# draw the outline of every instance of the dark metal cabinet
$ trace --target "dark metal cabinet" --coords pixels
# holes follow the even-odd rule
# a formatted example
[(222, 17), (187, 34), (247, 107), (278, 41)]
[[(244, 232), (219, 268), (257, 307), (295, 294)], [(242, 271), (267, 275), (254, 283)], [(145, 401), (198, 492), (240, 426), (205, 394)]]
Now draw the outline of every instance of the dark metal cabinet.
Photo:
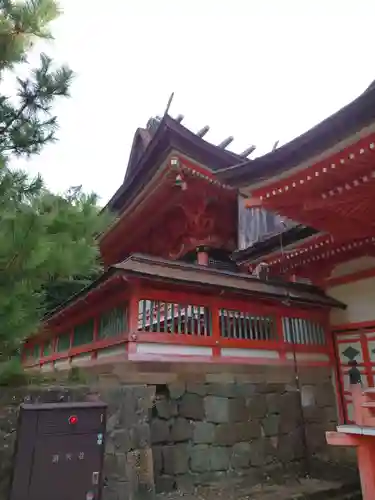
[(96, 402), (94, 403), (67, 403), (36, 405), (26, 404), (21, 406), (14, 463), (14, 469), (9, 500), (100, 500), (102, 485), (102, 473), (105, 441), (106, 411), (106, 404)]

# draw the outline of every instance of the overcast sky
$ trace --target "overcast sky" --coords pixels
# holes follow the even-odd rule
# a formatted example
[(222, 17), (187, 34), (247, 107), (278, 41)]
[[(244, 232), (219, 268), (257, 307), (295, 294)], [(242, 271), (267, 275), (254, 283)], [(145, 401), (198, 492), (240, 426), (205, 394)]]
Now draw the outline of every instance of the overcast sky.
[(61, 191), (72, 185), (83, 185), (86, 190), (97, 192), (105, 203), (122, 182), (134, 133), (137, 127), (144, 126), (150, 116), (163, 113), (172, 90), (176, 93), (170, 111), (171, 115), (185, 114), (184, 124), (194, 132), (208, 123), (211, 128), (207, 140), (217, 143), (232, 134), (235, 138), (230, 149), (240, 152), (251, 144), (257, 145), (257, 154), (268, 151), (276, 140), (284, 142), (303, 132), (353, 99), (375, 79), (374, 39), (375, 1), (370, 0), (107, 0), (60, 0), (64, 13), (53, 27), (55, 42), (46, 49), (58, 62), (69, 64), (76, 73), (71, 99), (55, 105), (60, 123), (59, 142), (45, 149), (40, 156), (19, 165), (33, 173), (41, 172), (51, 189)]

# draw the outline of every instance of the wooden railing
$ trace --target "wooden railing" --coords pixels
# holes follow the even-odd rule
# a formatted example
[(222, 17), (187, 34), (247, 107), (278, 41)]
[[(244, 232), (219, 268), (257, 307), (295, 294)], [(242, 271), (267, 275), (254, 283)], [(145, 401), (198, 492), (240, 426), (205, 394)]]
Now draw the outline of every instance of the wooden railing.
[[(246, 357), (274, 360), (287, 360), (290, 352), (317, 354), (321, 363), (329, 363), (332, 352), (325, 327), (327, 318), (320, 312), (304, 310), (297, 310), (283, 306), (266, 306), (243, 301), (226, 300), (220, 297), (210, 297), (186, 294), (176, 297), (170, 292), (164, 294), (155, 291), (151, 294), (142, 296), (137, 300), (124, 303), (120, 303), (78, 323), (71, 328), (56, 333), (54, 337), (41, 343), (31, 343), (25, 347), (23, 358), (26, 365), (33, 365), (74, 360), (80, 358), (96, 359), (98, 356), (121, 353), (136, 356), (163, 356), (172, 354), (179, 356), (193, 356), (197, 355), (216, 360), (222, 356), (226, 359)], [(162, 294), (166, 300), (159, 299)]]

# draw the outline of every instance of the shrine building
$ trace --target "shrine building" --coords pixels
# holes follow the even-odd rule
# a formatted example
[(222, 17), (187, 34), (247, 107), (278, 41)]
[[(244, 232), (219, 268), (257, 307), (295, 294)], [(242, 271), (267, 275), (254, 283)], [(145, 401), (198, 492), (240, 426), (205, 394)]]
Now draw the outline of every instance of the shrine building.
[(233, 178), (223, 182), (214, 174), (244, 161), (252, 148), (239, 156), (225, 149), (231, 138), (216, 147), (203, 139), (208, 127), (194, 134), (180, 123), (181, 117), (174, 119), (167, 115), (160, 119), (150, 119), (147, 128), (136, 131), (124, 181), (107, 205), (116, 216), (114, 222), (99, 239), (105, 271), (99, 279), (46, 317), (41, 331), (28, 339), (24, 346), (23, 359), (26, 367), (39, 367), (45, 371), (97, 364), (101, 362), (146, 361), (192, 361), (210, 363), (274, 365), (291, 365), (295, 360), (313, 366), (331, 366), (334, 362), (334, 348), (329, 328), (329, 314), (336, 318), (345, 317), (345, 297), (333, 291), (332, 298), (320, 288), (310, 284), (259, 278), (233, 261), (243, 251), (238, 251), (238, 188), (231, 186)]
[(195, 133), (183, 126), (181, 116), (150, 119), (146, 127), (136, 130), (123, 182), (106, 206), (114, 215), (112, 224), (98, 237), (104, 270), (101, 277), (46, 316), (41, 329), (24, 342), (22, 357), (25, 369), (66, 374), (76, 367), (92, 374), (98, 383), (150, 385), (156, 396), (150, 418), (153, 473), (158, 492), (183, 488), (183, 481), (203, 484), (207, 474), (229, 471), (241, 474), (259, 472), (256, 482), (276, 471), (320, 477), (323, 471), (333, 475), (336, 465), (344, 468), (341, 477), (349, 478), (348, 465), (353, 473), (352, 457), (326, 444), (325, 432), (334, 430), (338, 422), (351, 421), (351, 400), (348, 383), (349, 361), (356, 361), (363, 383), (373, 387), (375, 372), (375, 335), (372, 303), (375, 266), (373, 218), (371, 210), (375, 145), (375, 89), (369, 89), (365, 94), (305, 134), (266, 155), (250, 161), (254, 146), (237, 155), (227, 149), (231, 136), (216, 146), (205, 140), (208, 126)]
[[(239, 189), (240, 234), (239, 247), (232, 255), (234, 262), (249, 273), (260, 266), (269, 281), (279, 279), (284, 282), (307, 283), (317, 286), (333, 299), (345, 304), (346, 308), (331, 308), (325, 334), (333, 346), (341, 420), (353, 421), (353, 412), (348, 375), (349, 361), (356, 361), (364, 387), (375, 387), (375, 215), (374, 206), (375, 184), (375, 85), (371, 86), (355, 100), (296, 139), (259, 158), (241, 161), (237, 165), (222, 169), (216, 174), (219, 181)], [(267, 226), (267, 218), (279, 222)], [(254, 223), (263, 220), (262, 231)]]

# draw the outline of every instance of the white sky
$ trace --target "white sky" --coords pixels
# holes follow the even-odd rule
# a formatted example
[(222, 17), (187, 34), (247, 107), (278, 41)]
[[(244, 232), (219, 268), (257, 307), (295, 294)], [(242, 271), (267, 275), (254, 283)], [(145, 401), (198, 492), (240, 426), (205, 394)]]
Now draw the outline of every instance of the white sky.
[(268, 151), (276, 140), (284, 142), (303, 132), (353, 99), (375, 79), (374, 40), (375, 1), (371, 0), (108, 0), (60, 0), (64, 13), (54, 26), (55, 42), (46, 50), (57, 62), (68, 63), (76, 73), (71, 99), (57, 104), (55, 109), (60, 121), (59, 142), (45, 149), (41, 155), (18, 165), (28, 168), (31, 173), (41, 172), (50, 188), (60, 191), (72, 185), (82, 184), (86, 190), (97, 192), (105, 203), (122, 182), (135, 129), (145, 125), (149, 116), (163, 113), (170, 94), (174, 90), (175, 96), (170, 111), (171, 115), (185, 114), (184, 124), (194, 131), (207, 124), (212, 128), (206, 139), (216, 144), (231, 134), (236, 138), (230, 149), (240, 152), (251, 144), (256, 144), (258, 154)]

